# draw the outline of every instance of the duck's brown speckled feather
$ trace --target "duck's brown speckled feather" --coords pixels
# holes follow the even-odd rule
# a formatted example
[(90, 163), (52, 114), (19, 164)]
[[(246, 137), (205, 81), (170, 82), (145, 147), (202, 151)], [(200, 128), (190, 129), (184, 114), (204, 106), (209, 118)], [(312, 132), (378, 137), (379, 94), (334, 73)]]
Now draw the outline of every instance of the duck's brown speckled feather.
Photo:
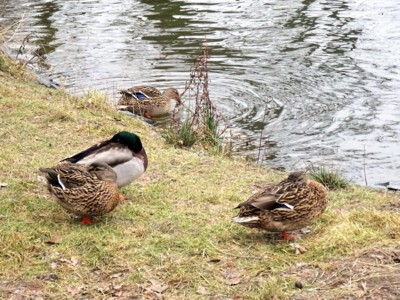
[(238, 206), (240, 209), (239, 213), (233, 220), (244, 220), (248, 217), (248, 221), (238, 222), (244, 226), (264, 229), (270, 231), (282, 232), (300, 229), (308, 225), (325, 210), (327, 203), (327, 192), (324, 186), (317, 182), (308, 179), (304, 173), (302, 180), (293, 180), (290, 176), (286, 179), (275, 185), (269, 185)]
[(52, 168), (40, 168), (40, 170), (45, 176), (47, 180), (49, 192), (56, 197), (57, 202), (68, 211), (79, 216), (97, 216), (102, 215), (111, 211), (116, 207), (119, 201), (119, 197), (118, 188), (116, 182), (116, 175), (112, 168), (103, 164), (98, 164), (90, 166), (73, 164), (65, 162), (63, 164)]

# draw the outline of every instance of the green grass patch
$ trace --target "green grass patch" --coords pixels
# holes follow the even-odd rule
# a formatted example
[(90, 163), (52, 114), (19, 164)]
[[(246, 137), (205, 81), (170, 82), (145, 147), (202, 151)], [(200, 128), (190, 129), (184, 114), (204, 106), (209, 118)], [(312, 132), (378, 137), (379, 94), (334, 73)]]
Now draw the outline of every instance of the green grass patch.
[(310, 173), (310, 177), (320, 183), (327, 187), (328, 189), (332, 190), (343, 189), (347, 188), (349, 184), (347, 180), (344, 178), (342, 176), (339, 172), (331, 170), (325, 167), (318, 167), (316, 168), (312, 167)]
[(181, 147), (185, 147), (189, 148), (193, 146), (197, 140), (196, 132), (193, 128), (189, 119), (187, 119), (181, 124), (175, 124), (171, 126), (164, 130), (162, 135), (168, 144), (175, 145)]
[[(234, 207), (262, 185), (279, 181), (287, 175), (249, 163), (220, 156), (208, 156), (192, 150), (177, 149), (168, 145), (155, 129), (119, 113), (106, 103), (104, 96), (93, 92), (80, 99), (44, 87), (33, 81), (4, 71), (0, 76), (0, 137), (2, 144), (0, 155), (0, 278), (0, 298), (70, 298), (109, 299), (113, 297), (156, 299), (163, 296), (167, 299), (287, 299), (308, 292), (294, 288), (294, 282), (299, 279), (307, 282), (308, 272), (295, 276), (289, 271), (300, 266), (316, 266), (329, 270), (358, 251), (375, 247), (382, 249), (396, 245), (396, 237), (400, 236), (399, 196), (350, 185), (346, 190), (330, 191), (327, 211), (311, 227), (311, 232), (298, 241), (307, 251), (297, 256), (291, 244), (280, 241), (277, 235), (246, 228), (230, 222), (231, 217), (235, 215)], [(137, 181), (121, 190), (129, 198), (111, 213), (101, 218), (92, 226), (82, 226), (76, 218), (67, 214), (49, 195), (37, 169), (42, 166), (52, 166), (61, 159), (113, 135), (120, 130), (128, 130), (139, 134), (149, 157), (149, 170)], [(318, 288), (320, 283), (311, 281), (305, 285)], [(335, 288), (328, 291), (335, 297)]]

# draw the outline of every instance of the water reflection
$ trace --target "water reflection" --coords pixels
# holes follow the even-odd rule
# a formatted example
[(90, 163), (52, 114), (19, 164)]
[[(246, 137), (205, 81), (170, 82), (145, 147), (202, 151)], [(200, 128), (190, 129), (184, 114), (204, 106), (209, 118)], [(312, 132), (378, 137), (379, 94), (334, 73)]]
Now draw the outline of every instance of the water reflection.
[(54, 42), (56, 37), (55, 36), (58, 30), (58, 29), (53, 26), (51, 19), (55, 13), (59, 11), (59, 8), (56, 2), (47, 2), (42, 4), (38, 4), (35, 8), (37, 12), (36, 23), (35, 21), (34, 26), (40, 30), (40, 36), (35, 40), (35, 44), (39, 46), (39, 49), (35, 51), (37, 55), (42, 56), (50, 53), (54, 51), (57, 46)]
[[(178, 28), (179, 29), (185, 28), (188, 24), (188, 18), (180, 18), (176, 16), (181, 16), (185, 15), (187, 16), (191, 15), (186, 10), (183, 14), (182, 7), (185, 3), (181, 1), (166, 1), (160, 0), (156, 1), (144, 0), (139, 1), (153, 7), (152, 8), (152, 11), (154, 13), (148, 16), (149, 20), (153, 20), (156, 27), (167, 30), (172, 28), (174, 29)], [(170, 40), (171, 41), (175, 40), (180, 34), (169, 32), (175, 38)]]
[(397, 97), (400, 91), (400, 37), (398, 33), (400, 5), (390, 0), (375, 0), (360, 2), (352, 0), (328, 1), (311, 0), (297, 1), (176, 0), (162, 1), (95, 0), (77, 1), (46, 0), (26, 1), (18, 0), (5, 2), (0, 0), (0, 7), (6, 7), (0, 22), (16, 21), (25, 13), (24, 24), (15, 35), (11, 48), (18, 49), (19, 43), (28, 32), (34, 30), (39, 34), (33, 47), (44, 46), (40, 49), (47, 54), (47, 63), (53, 66), (50, 75), (73, 93), (80, 94), (89, 89), (101, 89), (114, 99), (117, 89), (137, 84), (152, 84), (162, 89), (171, 86), (181, 89), (188, 78), (190, 66), (203, 40), (207, 40), (210, 52), (210, 95), (220, 109), (232, 123), (232, 133), (238, 154), (252, 156), (274, 167), (301, 168), (309, 162), (331, 164), (343, 170), (351, 180), (362, 183), (365, 157), (370, 182), (391, 181), (400, 185), (397, 167), (400, 163), (400, 149), (397, 142), (400, 129), (400, 112)]

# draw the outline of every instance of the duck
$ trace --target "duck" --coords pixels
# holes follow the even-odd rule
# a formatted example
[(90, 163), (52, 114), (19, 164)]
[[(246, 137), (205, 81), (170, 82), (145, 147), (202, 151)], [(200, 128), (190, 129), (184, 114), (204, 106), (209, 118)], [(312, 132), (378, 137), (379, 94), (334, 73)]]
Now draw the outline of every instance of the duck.
[(40, 172), (43, 173), (47, 182), (48, 191), (54, 196), (59, 204), (67, 211), (78, 216), (83, 217), (81, 224), (91, 224), (95, 221), (90, 217), (103, 215), (113, 210), (121, 200), (116, 182), (117, 178), (116, 172), (108, 165), (100, 162), (89, 165), (79, 165), (71, 163), (66, 163), (49, 168), (39, 167)]
[(134, 86), (128, 89), (121, 90), (119, 91), (122, 95), (118, 102), (118, 108), (121, 110), (129, 111), (139, 115), (145, 116), (147, 118), (151, 119), (154, 117), (158, 117), (169, 113), (171, 108), (170, 100), (172, 99), (176, 101), (178, 106), (183, 104), (178, 91), (174, 88), (167, 88), (162, 92), (156, 88), (151, 86), (141, 85), (143, 86)]
[(148, 164), (148, 160), (146, 152), (142, 144), (140, 137), (134, 133), (126, 131), (122, 131), (117, 133), (111, 138), (100, 142), (78, 153), (64, 159), (59, 162), (61, 163), (68, 162), (73, 163), (90, 165), (90, 164), (102, 162), (107, 164), (116, 172), (117, 176), (116, 182), (119, 188), (125, 186), (131, 183), (141, 176), (146, 171)]
[(293, 240), (294, 238), (286, 232), (297, 230), (307, 226), (316, 218), (322, 214), (326, 208), (328, 203), (327, 190), (322, 184), (313, 180), (309, 179), (305, 172), (300, 171), (290, 173), (287, 178), (276, 184), (268, 185), (237, 206), (239, 212), (236, 216), (232, 218), (232, 221), (247, 227), (263, 229), (272, 232), (282, 232), (282, 236), (284, 240)]

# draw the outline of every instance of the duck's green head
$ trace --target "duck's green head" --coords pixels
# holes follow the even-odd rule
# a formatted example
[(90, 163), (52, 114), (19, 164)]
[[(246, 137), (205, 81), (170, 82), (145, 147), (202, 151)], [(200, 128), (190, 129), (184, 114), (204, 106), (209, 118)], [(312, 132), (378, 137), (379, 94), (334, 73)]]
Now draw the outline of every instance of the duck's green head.
[(126, 146), (131, 150), (136, 153), (142, 150), (142, 144), (140, 138), (135, 134), (130, 132), (124, 131), (122, 131), (114, 135), (110, 141), (122, 144)]

